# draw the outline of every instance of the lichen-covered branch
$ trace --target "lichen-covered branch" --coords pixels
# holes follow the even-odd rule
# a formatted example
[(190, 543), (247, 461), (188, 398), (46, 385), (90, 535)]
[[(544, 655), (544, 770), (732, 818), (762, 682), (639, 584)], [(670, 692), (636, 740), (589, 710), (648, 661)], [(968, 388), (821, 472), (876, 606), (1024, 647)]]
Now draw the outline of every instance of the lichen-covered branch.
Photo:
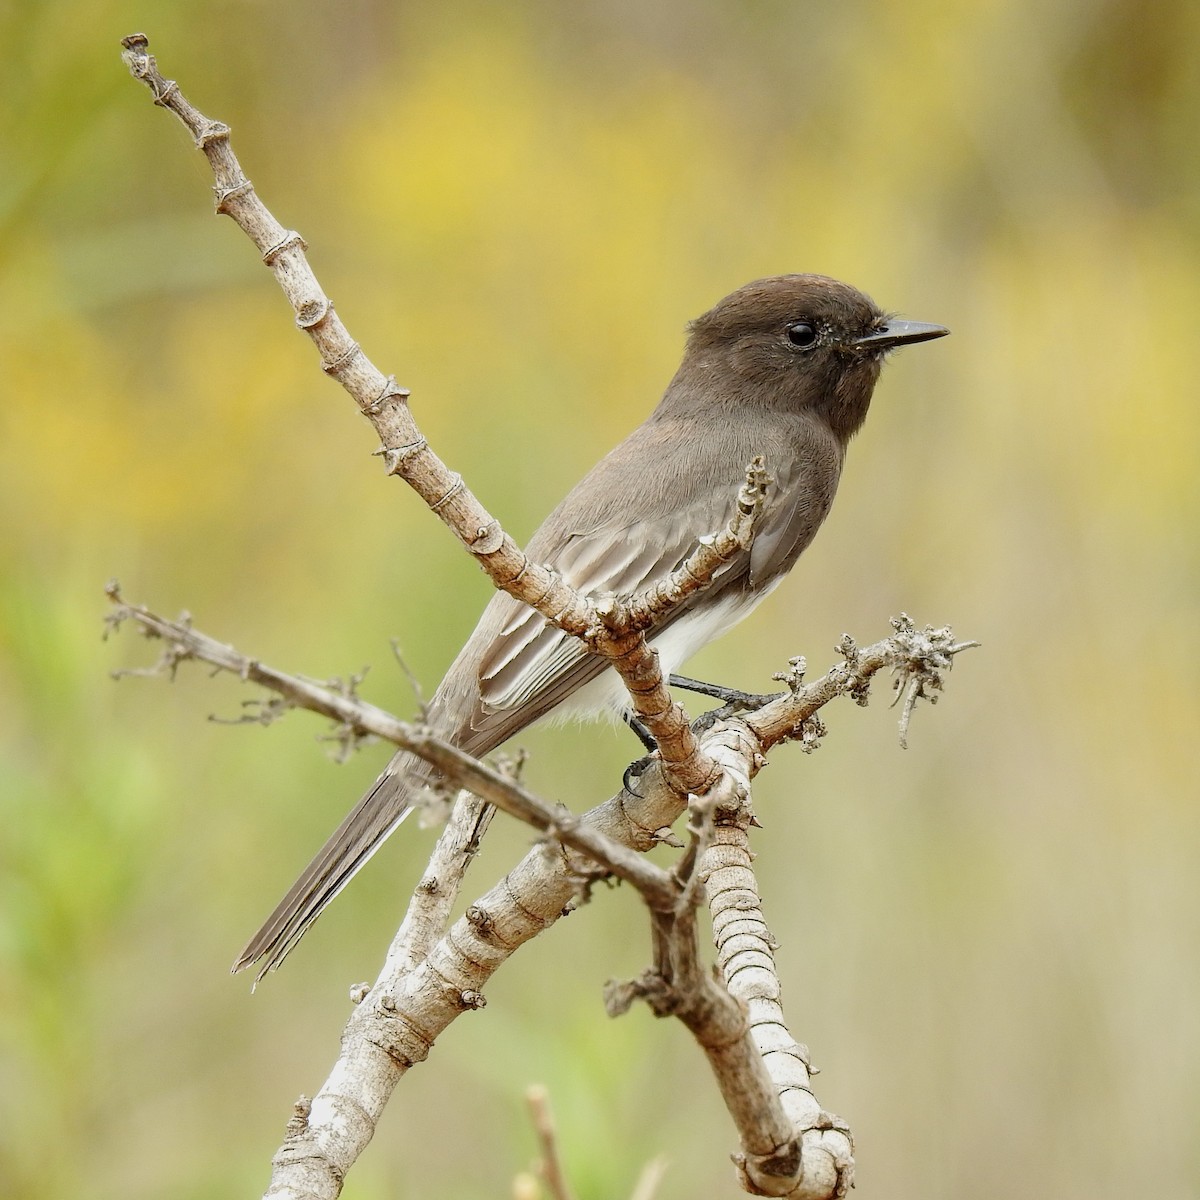
[(944, 684), (944, 678), (959, 653), (980, 646), (977, 641), (958, 641), (949, 626), (919, 628), (904, 613), (892, 620), (893, 636), (861, 649), (850, 635), (843, 635), (836, 648), (844, 660), (813, 683), (805, 684), (806, 665), (804, 658), (792, 658), (789, 671), (774, 677), (786, 684), (788, 691), (743, 720), (765, 751), (784, 741), (799, 741), (805, 749), (815, 748), (825, 731), (820, 722), (813, 720), (817, 711), (836, 696), (845, 695), (865, 706), (872, 677), (882, 669), (892, 671), (895, 691), (905, 697), (900, 726), (900, 744), (906, 748), (909, 724), (917, 701), (923, 698), (934, 704)]

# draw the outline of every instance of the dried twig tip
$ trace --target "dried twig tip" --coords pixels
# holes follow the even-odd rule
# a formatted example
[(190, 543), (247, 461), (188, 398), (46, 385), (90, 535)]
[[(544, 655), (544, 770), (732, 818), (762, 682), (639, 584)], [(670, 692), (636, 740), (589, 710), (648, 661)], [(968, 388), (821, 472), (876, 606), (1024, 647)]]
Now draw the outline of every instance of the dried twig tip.
[(738, 492), (738, 507), (745, 515), (751, 515), (760, 510), (768, 491), (774, 480), (766, 470), (764, 457), (760, 455), (755, 457), (747, 466), (744, 480)]
[(899, 734), (900, 746), (907, 749), (907, 735), (912, 713), (919, 699), (925, 699), (935, 704), (943, 686), (943, 673), (952, 667), (954, 657), (963, 650), (979, 646), (978, 642), (956, 642), (950, 628), (926, 626), (923, 630), (918, 630), (907, 614), (902, 613), (890, 622), (896, 632), (890, 640), (895, 651), (893, 671), (898, 702), (902, 700)]
[(302, 1135), (307, 1129), (312, 1107), (312, 1101), (307, 1095), (300, 1095), (294, 1104), (292, 1114), (288, 1122), (286, 1132), (288, 1138), (295, 1139)]
[(789, 670), (785, 672), (776, 673), (771, 676), (774, 681), (783, 682), (794, 695), (802, 688), (807, 668), (807, 662), (805, 656), (794, 656), (788, 660)]

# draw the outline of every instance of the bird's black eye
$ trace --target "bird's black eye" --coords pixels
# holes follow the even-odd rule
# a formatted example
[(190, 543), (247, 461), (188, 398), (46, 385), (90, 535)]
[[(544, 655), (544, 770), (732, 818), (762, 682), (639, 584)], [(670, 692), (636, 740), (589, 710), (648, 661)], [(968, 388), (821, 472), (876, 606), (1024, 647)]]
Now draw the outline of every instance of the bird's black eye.
[(787, 327), (786, 336), (791, 344), (800, 349), (808, 349), (815, 345), (818, 339), (817, 329), (809, 322), (795, 322)]

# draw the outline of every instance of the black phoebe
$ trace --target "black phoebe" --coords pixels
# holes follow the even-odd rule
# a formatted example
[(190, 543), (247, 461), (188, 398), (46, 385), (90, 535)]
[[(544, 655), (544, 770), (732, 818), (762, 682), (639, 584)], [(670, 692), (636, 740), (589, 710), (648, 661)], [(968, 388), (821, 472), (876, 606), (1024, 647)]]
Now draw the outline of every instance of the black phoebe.
[[(693, 595), (658, 626), (651, 638), (666, 677), (698, 649), (742, 619), (773, 590), (811, 541), (831, 508), (848, 441), (863, 423), (885, 355), (896, 346), (944, 336), (942, 326), (896, 320), (883, 313), (869, 298), (844, 283), (818, 275), (784, 275), (747, 284), (692, 323), (681, 365), (653, 414), (592, 469), (543, 523), (526, 548), (531, 560), (551, 565), (582, 593), (635, 594), (660, 580), (688, 555), (698, 537), (725, 526), (749, 461), (761, 454), (773, 479), (750, 551), (726, 566), (708, 589)], [(586, 715), (625, 709), (627, 697), (617, 673), (522, 602), (497, 592), (431, 700), (428, 720), (433, 730), (473, 756), (483, 756), (545, 714)], [(401, 750), (326, 843), (238, 958), (234, 971), (263, 959), (262, 974), (277, 967), (314, 920), (407, 815), (414, 792), (430, 779), (430, 768)]]

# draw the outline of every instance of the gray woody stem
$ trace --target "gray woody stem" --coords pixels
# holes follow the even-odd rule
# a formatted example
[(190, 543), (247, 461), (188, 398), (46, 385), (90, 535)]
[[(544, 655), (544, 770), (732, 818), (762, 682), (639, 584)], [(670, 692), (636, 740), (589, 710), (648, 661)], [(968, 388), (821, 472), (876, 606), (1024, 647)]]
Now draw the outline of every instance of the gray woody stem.
[[(446, 875), (462, 857), (463, 824), (449, 825), (416, 892), (417, 902), (373, 989), (359, 993), (335, 1068), (314, 1101), (301, 1103), (275, 1162), (270, 1196), (336, 1195), (345, 1173), (368, 1143), (392, 1090), (411, 1064), (423, 1060), (439, 1033), (464, 1012), (483, 1007), (482, 987), (516, 949), (559, 919), (594, 862), (638, 887), (670, 942), (651, 981), (640, 981), (628, 998), (670, 994), (670, 1003), (655, 1006), (684, 1020), (705, 1050), (743, 1143), (737, 1162), (750, 1191), (817, 1198), (839, 1194), (851, 1179), (851, 1144), (843, 1126), (820, 1110), (810, 1092), (806, 1053), (788, 1035), (778, 1003), (779, 987), (744, 843), (748, 812), (740, 803), (715, 824), (710, 845), (701, 850), (696, 871), (713, 912), (719, 959), (736, 1004), (697, 967), (692, 912), (668, 874), (637, 856), (657, 844), (685, 806), (654, 769), (640, 779), (641, 797), (622, 792), (577, 819), (549, 806), (510, 779), (357, 697), (269, 667), (179, 621), (171, 621), (124, 601), (115, 585), (109, 585), (113, 627), (128, 619), (165, 647), (157, 670), (172, 674), (182, 661), (199, 660), (270, 689), (287, 703), (322, 714), (356, 735), (373, 734), (433, 761), (454, 780), (550, 836), (436, 941), (415, 953), (408, 929), (420, 902), (445, 896)], [(843, 694), (862, 700), (875, 673), (890, 668), (902, 681), (920, 674), (931, 687), (959, 649), (948, 630), (916, 632), (909, 622), (897, 622), (894, 636), (862, 650), (843, 638), (844, 661), (810, 685), (793, 669), (786, 693), (750, 717), (709, 729), (701, 739), (740, 795), (763, 764), (765, 751), (780, 741), (812, 738), (818, 709)]]
[(232, 150), (230, 126), (202, 115), (183, 95), (176, 82), (162, 77), (144, 34), (133, 34), (122, 40), (126, 64), (151, 90), (155, 103), (176, 114), (207, 158), (215, 178), (216, 212), (230, 216), (254, 243), (295, 311), (297, 325), (308, 334), (321, 356), (322, 369), (341, 384), (375, 428), (388, 472), (402, 477), (470, 551), (496, 586), (526, 603), (562, 630), (586, 641), (594, 652), (608, 658), (626, 683), (634, 709), (656, 739), (669, 783), (682, 794), (702, 792), (715, 778), (715, 766), (701, 754), (683, 709), (673, 701), (644, 634), (689, 595), (708, 586), (722, 565), (749, 545), (769, 480), (761, 461), (751, 465), (739, 496), (735, 520), (722, 533), (699, 542), (695, 551), (667, 582), (625, 601), (607, 597), (598, 605), (568, 585), (548, 567), (531, 561), (466, 486), (430, 448), (407, 407), (408, 392), (375, 366), (348, 333), (307, 262), (303, 237), (283, 227), (260, 200)]
[[(961, 648), (946, 629), (918, 631), (903, 618), (894, 637), (862, 652), (844, 638), (842, 664), (808, 687), (798, 667), (787, 676), (788, 693), (739, 722), (719, 724), (698, 738), (667, 690), (645, 633), (689, 595), (707, 586), (726, 562), (749, 546), (769, 481), (762, 461), (751, 463), (729, 527), (705, 538), (668, 581), (628, 600), (584, 597), (547, 568), (530, 561), (463, 483), (432, 451), (411, 417), (406, 391), (379, 371), (350, 337), (306, 262), (303, 238), (279, 224), (259, 199), (232, 151), (228, 126), (203, 116), (158, 69), (143, 34), (123, 39), (125, 62), (189, 131), (214, 172), (217, 211), (230, 216), (252, 239), (321, 355), (321, 368), (343, 385), (375, 428), (388, 472), (403, 477), (470, 551), (494, 583), (609, 660), (625, 682), (635, 711), (658, 742), (661, 763), (642, 777), (638, 798), (623, 792), (578, 818), (547, 805), (518, 784), (433, 736), (357, 699), (352, 688), (333, 689), (271, 669), (181, 624), (125, 604), (111, 588), (116, 615), (165, 640), (164, 670), (189, 657), (204, 660), (274, 691), (284, 707), (307, 707), (335, 720), (348, 741), (373, 733), (436, 764), (447, 778), (545, 833), (545, 839), (444, 934), (449, 902), (469, 856), (478, 802), (459, 807), (441, 839), (379, 978), (369, 993), (359, 989), (338, 1062), (315, 1100), (299, 1102), (274, 1165), (268, 1196), (336, 1196), (399, 1079), (459, 1014), (484, 1006), (483, 985), (517, 948), (558, 919), (596, 863), (635, 886), (649, 905), (656, 931), (656, 980), (638, 985), (686, 1023), (708, 1056), (743, 1143), (737, 1161), (744, 1187), (759, 1194), (823, 1197), (843, 1194), (853, 1175), (846, 1127), (821, 1112), (810, 1092), (805, 1053), (788, 1035), (776, 1000), (778, 985), (744, 845), (748, 810), (742, 800), (769, 747), (789, 739), (812, 746), (822, 731), (815, 712), (838, 694), (863, 700), (872, 674), (890, 666), (907, 686), (902, 736), (915, 701), (941, 686), (941, 674)], [(739, 798), (724, 819), (701, 821), (692, 879), (678, 880), (638, 856), (658, 842), (689, 801), (716, 785), (708, 805), (714, 812), (731, 789)], [(730, 992), (714, 985), (698, 965), (693, 908), (701, 889), (713, 909), (719, 956)], [(739, 918), (732, 934), (724, 916), (727, 898), (735, 895)], [(741, 860), (722, 860), (729, 846)]]

